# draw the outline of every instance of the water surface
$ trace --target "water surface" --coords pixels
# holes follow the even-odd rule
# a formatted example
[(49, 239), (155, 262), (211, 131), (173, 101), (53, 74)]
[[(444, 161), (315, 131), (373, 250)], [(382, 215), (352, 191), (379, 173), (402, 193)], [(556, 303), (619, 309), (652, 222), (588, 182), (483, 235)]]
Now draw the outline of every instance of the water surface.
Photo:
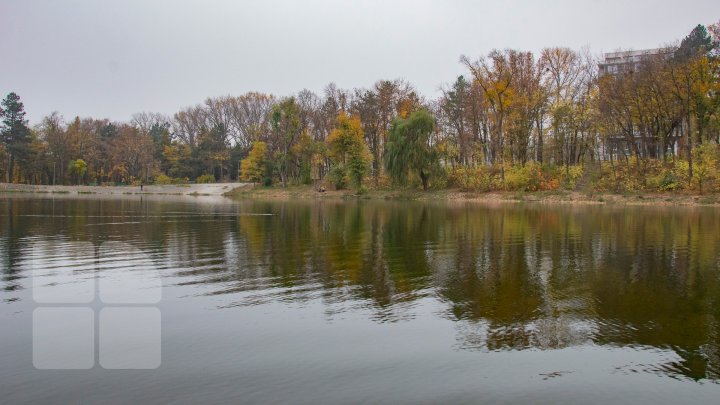
[[(476, 204), (360, 201), (236, 202), (208, 198), (174, 199), (133, 196), (96, 198), (50, 197), (3, 196), (0, 203), (0, 402), (106, 403), (137, 402), (223, 403), (230, 402), (465, 402), (605, 403), (610, 402), (717, 403), (720, 393), (720, 209), (509, 204), (491, 207)], [(162, 325), (162, 364), (154, 370), (108, 370), (97, 360), (88, 370), (38, 370), (33, 363), (33, 312), (49, 305), (38, 301), (37, 292), (75, 291), (78, 297), (120, 273), (143, 295), (160, 276), (163, 293), (158, 303), (145, 304), (159, 309)], [(96, 314), (108, 305), (95, 293), (90, 302), (64, 306), (89, 308)], [(33, 282), (35, 276), (53, 275), (55, 283)], [(68, 343), (69, 335), (58, 335), (58, 347)]]

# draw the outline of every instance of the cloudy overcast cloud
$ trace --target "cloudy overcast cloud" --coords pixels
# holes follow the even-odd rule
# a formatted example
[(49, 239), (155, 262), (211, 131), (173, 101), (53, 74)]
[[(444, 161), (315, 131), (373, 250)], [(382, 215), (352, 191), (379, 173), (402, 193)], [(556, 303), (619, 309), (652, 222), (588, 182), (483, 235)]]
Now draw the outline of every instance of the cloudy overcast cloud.
[(171, 114), (184, 107), (202, 102), (207, 96), (236, 95), (255, 90), (287, 96), (304, 88), (319, 92), (331, 81), (344, 88), (367, 87), (379, 79), (405, 78), (417, 87), (424, 96), (435, 97), (440, 86), (465, 72), (457, 60), (462, 53), (475, 58), (495, 48), (513, 48), (537, 51), (547, 46), (590, 47), (595, 54), (620, 49), (646, 49), (681, 39), (698, 23), (709, 24), (720, 18), (717, 0), (685, 1), (616, 0), (600, 1), (559, 0), (551, 1), (372, 0), (150, 1), (116, 1), (0, 0), (0, 93), (17, 92), (24, 102), (32, 123), (56, 109), (67, 118), (77, 115), (126, 121), (134, 112), (147, 111)]

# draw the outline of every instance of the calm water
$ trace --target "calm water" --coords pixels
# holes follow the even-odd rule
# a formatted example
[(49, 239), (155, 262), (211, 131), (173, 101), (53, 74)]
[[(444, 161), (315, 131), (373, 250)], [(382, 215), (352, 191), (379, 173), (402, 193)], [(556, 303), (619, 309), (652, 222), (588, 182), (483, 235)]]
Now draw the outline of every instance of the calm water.
[[(634, 207), (553, 207), (533, 205), (484, 206), (458, 203), (434, 204), (406, 202), (235, 202), (209, 199), (167, 200), (127, 196), (111, 198), (34, 197), (0, 196), (0, 403), (68, 403), (173, 402), (196, 403), (253, 402), (335, 403), (340, 402), (443, 402), (720, 403), (720, 210)], [(33, 313), (49, 304), (37, 302), (37, 292), (75, 291), (80, 298), (83, 286), (96, 288), (119, 274), (142, 293), (161, 276), (162, 298), (152, 305), (161, 315), (161, 366), (147, 370), (106, 370), (97, 349), (90, 370), (38, 370), (33, 361)], [(64, 305), (86, 307), (97, 313), (108, 305), (96, 294), (89, 303)], [(54, 334), (56, 349), (77, 343), (76, 336)]]

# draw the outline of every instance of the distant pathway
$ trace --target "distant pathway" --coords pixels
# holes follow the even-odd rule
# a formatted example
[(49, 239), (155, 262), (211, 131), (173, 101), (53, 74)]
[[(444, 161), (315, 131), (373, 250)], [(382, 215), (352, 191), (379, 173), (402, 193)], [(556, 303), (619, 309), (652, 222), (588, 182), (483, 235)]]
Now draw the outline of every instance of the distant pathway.
[(221, 183), (199, 184), (167, 185), (144, 185), (141, 192), (140, 186), (72, 186), (32, 185), (0, 183), (0, 193), (7, 192), (53, 193), (70, 194), (145, 194), (168, 195), (188, 195), (211, 196), (221, 196), (237, 188), (242, 187), (251, 186), (251, 183)]

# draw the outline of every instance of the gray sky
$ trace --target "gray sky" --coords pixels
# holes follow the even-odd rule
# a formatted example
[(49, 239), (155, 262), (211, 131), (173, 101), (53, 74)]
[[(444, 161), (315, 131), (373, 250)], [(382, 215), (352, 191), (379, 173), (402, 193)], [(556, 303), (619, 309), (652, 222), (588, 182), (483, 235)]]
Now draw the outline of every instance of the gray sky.
[(414, 84), (425, 97), (436, 97), (439, 87), (465, 72), (457, 60), (462, 53), (475, 58), (495, 48), (511, 48), (538, 51), (547, 46), (590, 47), (595, 54), (621, 49), (653, 48), (682, 38), (698, 23), (709, 24), (720, 18), (717, 0), (678, 1), (621, 0), (593, 1), (571, 0), (495, 0), (491, 1), (447, 0), (265, 0), (206, 1), (96, 0), (0, 0), (0, 95), (13, 91), (19, 94), (33, 123), (56, 109), (69, 120), (76, 115), (127, 121), (134, 112), (147, 111), (171, 114), (184, 107), (202, 102), (207, 96), (236, 95), (255, 90), (284, 96), (306, 88), (319, 93), (330, 81), (343, 88), (366, 87), (381, 79), (403, 78)]

